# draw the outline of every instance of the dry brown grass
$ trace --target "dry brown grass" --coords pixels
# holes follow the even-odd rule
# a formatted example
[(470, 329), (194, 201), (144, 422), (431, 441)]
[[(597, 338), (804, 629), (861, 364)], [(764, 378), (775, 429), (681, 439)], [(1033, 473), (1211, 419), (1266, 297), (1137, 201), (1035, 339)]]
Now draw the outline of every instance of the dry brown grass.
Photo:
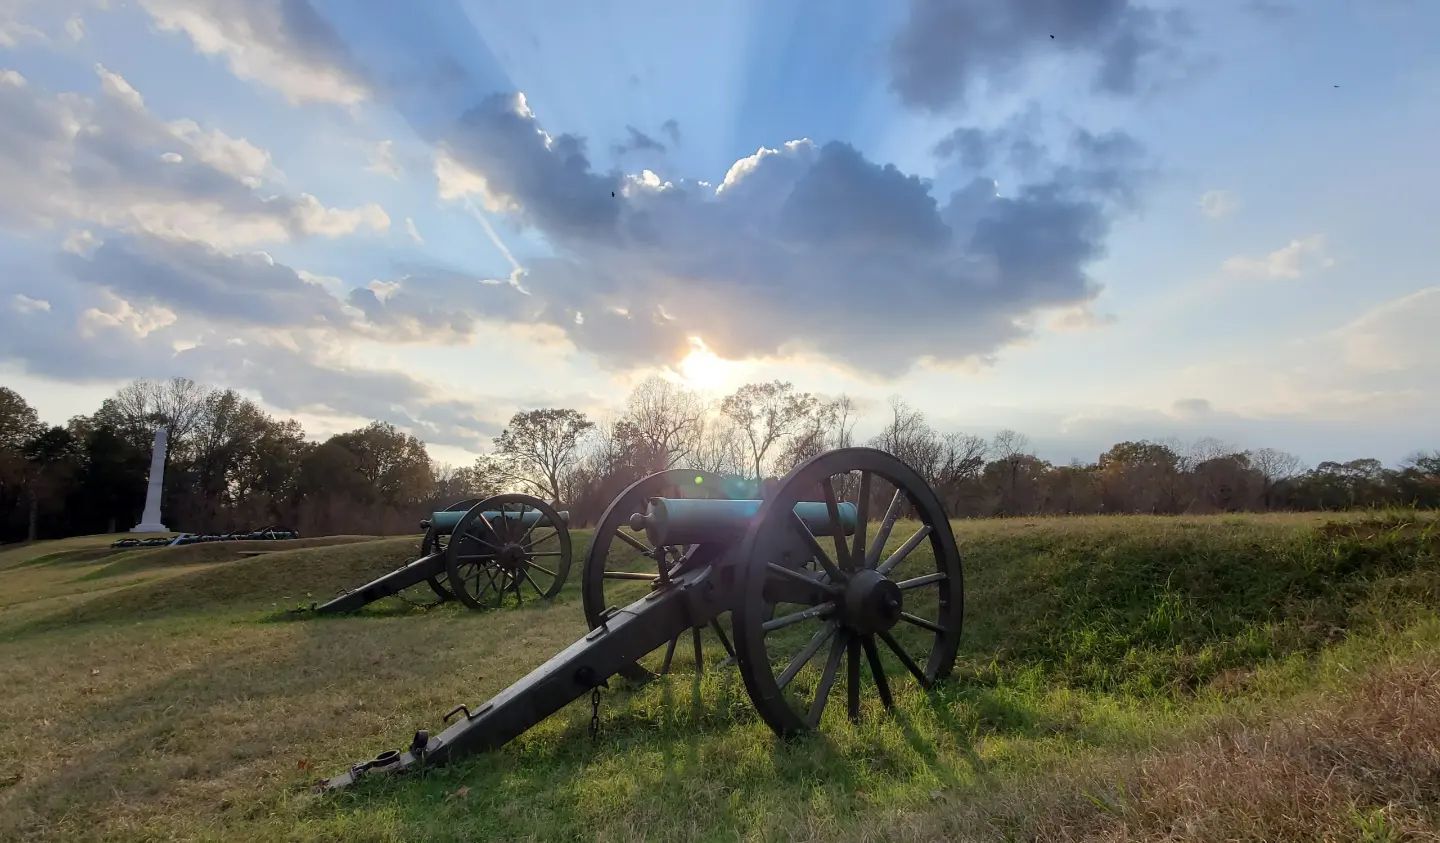
[(1063, 841), (1341, 841), (1440, 840), (1440, 656), (1430, 653), (1367, 674), (1351, 687), (1311, 700), (1309, 705), (1259, 726), (1226, 718), (1195, 738), (1139, 757), (1086, 762), (1050, 776), (984, 793), (971, 793), (932, 812), (901, 818), (893, 838), (926, 840), (959, 839)]

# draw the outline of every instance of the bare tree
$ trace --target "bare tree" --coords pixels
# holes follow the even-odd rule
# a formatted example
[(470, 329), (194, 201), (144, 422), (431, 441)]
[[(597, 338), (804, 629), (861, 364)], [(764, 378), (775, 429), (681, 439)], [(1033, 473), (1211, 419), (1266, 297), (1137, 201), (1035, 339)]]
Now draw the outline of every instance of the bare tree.
[(190, 437), (206, 407), (210, 391), (187, 378), (177, 377), (162, 381), (139, 379), (119, 389), (114, 396), (105, 400), (96, 416), (126, 434), (137, 447), (148, 450), (155, 425), (165, 424), (171, 454), (178, 452), (190, 444)]
[(654, 463), (655, 470), (673, 467), (692, 454), (698, 445), (704, 411), (704, 403), (698, 395), (658, 376), (651, 376), (637, 386), (628, 399), (623, 420), (633, 426), (633, 436)]
[(1267, 447), (1247, 452), (1250, 464), (1263, 478), (1263, 501), (1265, 508), (1269, 509), (1273, 502), (1273, 494), (1276, 484), (1299, 475), (1304, 467), (1299, 457), (1281, 450)]
[(507, 478), (527, 485), (556, 502), (562, 501), (566, 488), (565, 481), (577, 461), (582, 437), (595, 425), (580, 412), (572, 409), (539, 409), (515, 414), (505, 429), (494, 441), (498, 458), (497, 470)]
[(690, 459), (690, 466), (699, 470), (720, 474), (742, 475), (748, 472), (744, 438), (740, 431), (729, 418), (717, 412), (702, 421), (697, 447)]
[(891, 419), (872, 441), (873, 446), (891, 453), (912, 467), (929, 481), (934, 482), (942, 452), (941, 436), (929, 425), (923, 413), (909, 405), (896, 395), (890, 398)]
[(803, 428), (820, 407), (819, 400), (809, 393), (797, 393), (791, 383), (778, 381), (746, 384), (724, 399), (721, 405), (721, 413), (729, 419), (739, 431), (747, 446), (747, 454), (757, 482), (763, 480), (765, 459), (775, 445)]

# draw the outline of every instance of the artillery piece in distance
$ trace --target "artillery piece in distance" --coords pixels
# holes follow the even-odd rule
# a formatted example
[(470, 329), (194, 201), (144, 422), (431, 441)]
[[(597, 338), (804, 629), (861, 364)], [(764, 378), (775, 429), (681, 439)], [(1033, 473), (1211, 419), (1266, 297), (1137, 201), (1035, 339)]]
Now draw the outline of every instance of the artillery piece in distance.
[(568, 529), (568, 512), (558, 511), (540, 499), (525, 494), (504, 494), (481, 499), (462, 500), (420, 522), (425, 531), (417, 559), (315, 608), (318, 614), (354, 612), (366, 605), (426, 582), (441, 602), (457, 598), (471, 609), (498, 608), (510, 598), (521, 604), (528, 596), (549, 600), (559, 592), (568, 577), (572, 551)]

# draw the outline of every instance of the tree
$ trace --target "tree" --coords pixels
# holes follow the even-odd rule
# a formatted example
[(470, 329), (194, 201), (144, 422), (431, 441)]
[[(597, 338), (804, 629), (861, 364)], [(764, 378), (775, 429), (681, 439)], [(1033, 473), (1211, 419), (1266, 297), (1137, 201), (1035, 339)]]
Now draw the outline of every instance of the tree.
[(621, 423), (627, 425), (625, 433), (633, 446), (630, 457), (642, 460), (647, 467), (657, 471), (673, 467), (695, 451), (703, 427), (704, 403), (698, 395), (658, 376), (651, 376), (638, 384), (629, 397)]
[(923, 413), (913, 408), (897, 396), (890, 398), (891, 419), (871, 443), (873, 447), (889, 452), (913, 468), (929, 481), (933, 483), (936, 478), (943, 449), (940, 436), (927, 422)]
[(1011, 429), (1001, 429), (994, 437), (989, 448), (990, 453), (996, 456), (995, 461), (985, 467), (985, 474), (990, 485), (999, 486), (998, 511), (1002, 514), (1020, 514), (1025, 496), (1022, 489), (1023, 481), (1032, 480), (1038, 461), (1029, 452), (1030, 445), (1027, 437)]
[(1099, 458), (1098, 465), (1105, 510), (1115, 512), (1173, 513), (1183, 510), (1181, 490), (1183, 459), (1170, 445), (1148, 441), (1125, 441), (1113, 446)]
[(42, 428), (36, 412), (18, 393), (7, 387), (0, 386), (0, 450), (18, 451), (22, 444), (37, 434)]
[(354, 469), (378, 494), (380, 500), (389, 506), (404, 506), (428, 500), (431, 495), (433, 476), (430, 460), (424, 444), (415, 436), (403, 433), (390, 424), (376, 421), (358, 430), (334, 436), (328, 443), (344, 449), (352, 455)]
[(766, 457), (777, 443), (801, 429), (820, 406), (819, 400), (809, 393), (796, 392), (792, 384), (776, 380), (771, 382), (746, 384), (722, 401), (720, 412), (734, 425), (746, 447), (747, 458), (757, 483), (763, 480)]
[(1274, 490), (1276, 485), (1295, 476), (1300, 473), (1302, 466), (1301, 460), (1294, 455), (1284, 451), (1269, 447), (1247, 452), (1250, 466), (1260, 473), (1263, 479), (1263, 502), (1266, 509), (1272, 508)]
[(207, 401), (207, 390), (190, 379), (177, 377), (162, 381), (139, 379), (121, 388), (114, 396), (105, 400), (96, 414), (97, 421), (110, 426), (121, 433), (137, 447), (149, 452), (157, 423), (167, 427), (168, 458), (180, 454), (189, 443), (190, 433), (195, 427)]
[(42, 502), (49, 503), (62, 499), (65, 486), (78, 467), (79, 450), (75, 438), (63, 426), (45, 428), (21, 445), (21, 453), (27, 464), (25, 487), (29, 501), (27, 542), (38, 539), (38, 524)]
[(500, 469), (507, 478), (526, 484), (553, 502), (561, 502), (567, 490), (565, 482), (578, 457), (578, 449), (583, 436), (595, 426), (583, 413), (572, 409), (539, 409), (515, 414), (503, 432), (494, 439)]

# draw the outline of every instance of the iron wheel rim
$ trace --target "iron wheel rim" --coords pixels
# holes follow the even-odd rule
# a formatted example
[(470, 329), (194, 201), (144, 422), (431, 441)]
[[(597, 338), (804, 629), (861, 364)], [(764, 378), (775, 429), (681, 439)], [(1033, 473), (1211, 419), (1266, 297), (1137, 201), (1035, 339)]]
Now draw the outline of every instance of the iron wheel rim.
[[(571, 563), (572, 550), (568, 528), (555, 509), (540, 499), (524, 494), (502, 494), (481, 500), (471, 506), (456, 524), (446, 548), (447, 585), (461, 602), (476, 610), (503, 607), (509, 594), (519, 606), (526, 598), (544, 600), (552, 599), (564, 586)], [(532, 510), (538, 513), (536, 521), (527, 527), (521, 519)], [(484, 517), (484, 512), (500, 512), (503, 516), (491, 522)], [(517, 518), (505, 517), (512, 512)]]
[[(846, 448), (819, 455), (794, 468), (762, 506), (737, 552), (744, 565), (739, 603), (733, 613), (735, 638), (742, 678), (757, 711), (776, 734), (786, 737), (818, 729), (840, 686), (844, 684), (847, 714), (857, 719), (868, 691), (887, 709), (894, 707), (893, 685), (915, 683), (926, 689), (947, 677), (957, 656), (964, 614), (963, 566), (948, 518), (934, 492), (915, 470), (889, 453), (869, 448)], [(860, 515), (855, 536), (814, 535), (810, 546), (827, 557), (812, 556), (826, 572), (808, 601), (789, 603), (802, 608), (777, 615), (775, 602), (766, 597), (766, 584), (781, 577), (771, 566), (793, 542), (788, 535), (806, 529), (791, 513), (796, 502), (815, 499), (815, 491), (858, 472), (856, 495)], [(865, 603), (858, 595), (892, 595), (902, 596), (894, 619), (873, 620), (851, 603)], [(894, 508), (914, 513), (919, 526), (906, 528), (899, 548), (883, 554), (887, 540), (896, 537), (884, 526)], [(895, 492), (873, 534), (869, 521), (877, 477)], [(906, 610), (926, 592), (934, 592), (926, 617)], [(914, 575), (925, 563), (914, 552), (928, 543), (934, 570)], [(791, 629), (783, 646), (767, 642), (772, 632)], [(916, 642), (928, 640), (930, 645), (922, 659), (915, 659)], [(808, 602), (816, 614), (794, 620)], [(921, 622), (930, 624), (918, 635), (910, 630)], [(858, 499), (861, 487), (868, 492), (863, 509)], [(868, 570), (892, 585), (883, 587)], [(832, 492), (834, 502), (850, 496)], [(832, 508), (829, 524), (839, 524)], [(885, 662), (900, 663), (898, 671)]]

